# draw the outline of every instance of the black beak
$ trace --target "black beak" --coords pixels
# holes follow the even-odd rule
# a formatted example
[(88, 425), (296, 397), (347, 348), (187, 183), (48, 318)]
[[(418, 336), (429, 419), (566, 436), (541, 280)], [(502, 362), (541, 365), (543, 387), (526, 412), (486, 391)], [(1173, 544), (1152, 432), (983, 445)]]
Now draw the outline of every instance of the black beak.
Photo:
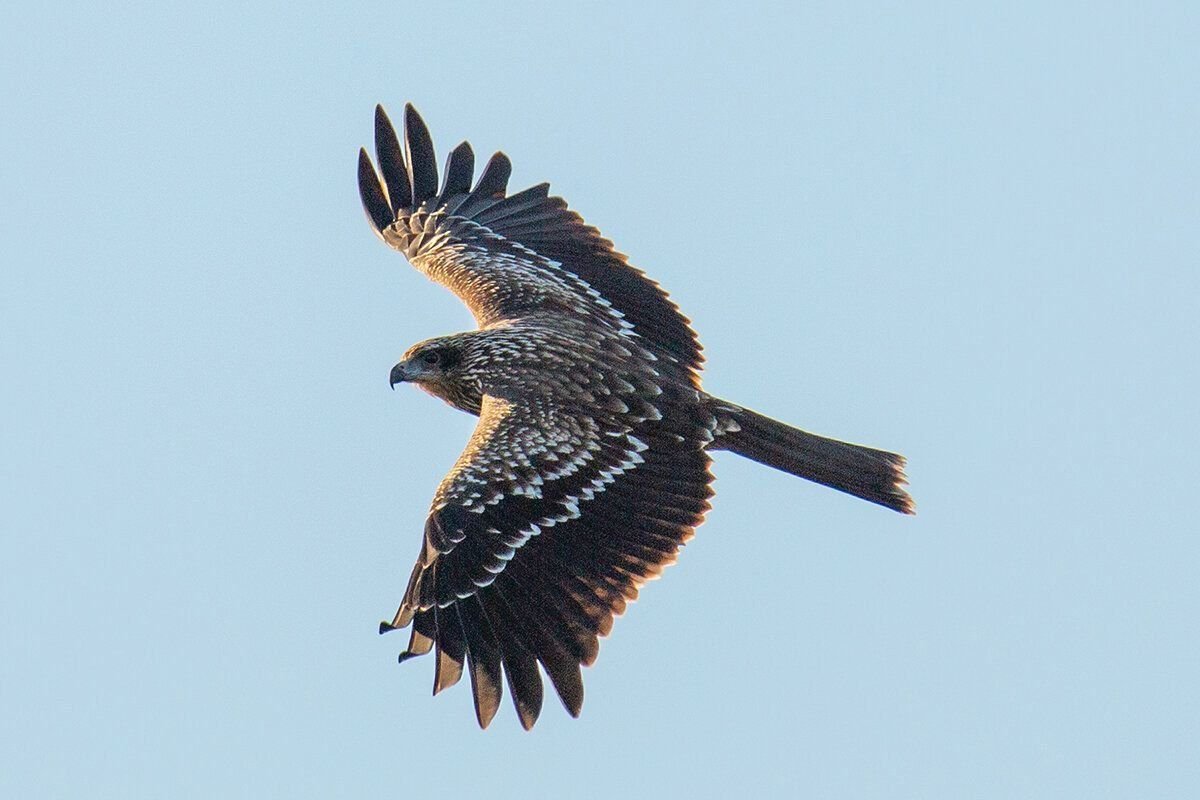
[(399, 362), (391, 369), (389, 380), (391, 388), (394, 390), (395, 385), (406, 381), (406, 372), (404, 368), (404, 362)]

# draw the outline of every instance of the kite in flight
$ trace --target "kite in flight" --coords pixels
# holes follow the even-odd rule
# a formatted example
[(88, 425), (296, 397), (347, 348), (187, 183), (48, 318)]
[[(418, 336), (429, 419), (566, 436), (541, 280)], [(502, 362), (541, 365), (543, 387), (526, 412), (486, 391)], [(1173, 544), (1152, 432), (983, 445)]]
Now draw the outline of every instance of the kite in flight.
[(419, 557), (396, 615), (380, 632), (413, 626), (403, 659), (435, 651), (434, 694), (460, 680), (465, 666), (470, 677), (478, 723), (486, 728), (499, 707), (506, 681), (522, 726), (532, 728), (544, 700), (539, 664), (572, 717), (579, 714), (584, 697), (580, 666), (593, 664), (603, 637), (644, 582), (661, 574), (704, 518), (712, 493), (709, 450), (726, 450), (900, 512), (913, 513), (900, 455), (809, 434), (701, 390), (701, 348), (688, 320), (661, 289), (543, 184), (507, 195), (511, 164), (502, 152), (491, 157), (473, 186), (474, 155), (465, 141), (450, 152), (440, 186), (431, 136), (410, 104), (404, 114), (403, 145), (382, 107), (376, 107), (375, 138), (378, 174), (365, 150), (359, 151), (358, 182), (364, 209), (377, 234), (426, 276), (452, 290), (471, 310), (479, 329), (428, 340), (411, 347), (390, 373), (391, 385), (406, 381), (479, 418), (469, 444), (435, 493)]

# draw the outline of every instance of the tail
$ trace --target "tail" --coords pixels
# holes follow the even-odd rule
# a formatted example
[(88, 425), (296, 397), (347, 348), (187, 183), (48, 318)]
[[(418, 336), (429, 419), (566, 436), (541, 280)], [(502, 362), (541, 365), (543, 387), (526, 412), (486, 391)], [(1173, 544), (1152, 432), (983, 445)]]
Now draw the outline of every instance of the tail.
[(815, 435), (728, 402), (713, 400), (713, 412), (718, 421), (718, 431), (711, 448), (725, 449), (780, 470), (833, 488), (906, 514), (915, 514), (915, 505), (903, 487), (907, 482), (904, 472), (905, 459), (900, 455)]

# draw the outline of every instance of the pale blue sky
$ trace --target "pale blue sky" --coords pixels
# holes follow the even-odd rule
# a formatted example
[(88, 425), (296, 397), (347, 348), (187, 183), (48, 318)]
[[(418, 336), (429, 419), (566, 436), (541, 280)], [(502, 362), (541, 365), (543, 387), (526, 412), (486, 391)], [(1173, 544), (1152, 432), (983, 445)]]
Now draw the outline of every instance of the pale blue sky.
[[(51, 798), (331, 798), (426, 794), (505, 797), (713, 796), (736, 789), (776, 796), (875, 798), (1194, 797), (1200, 789), (1200, 535), (1195, 520), (1200, 288), (1200, 17), (1194, 4), (1024, 4), (817, 5), (798, 11), (630, 5), (272, 4), (41, 5), (5, 10), (0, 21), (0, 237), (3, 241), (0, 556), (0, 796)], [(411, 99), (429, 121), (439, 152), (468, 137), (482, 156), (502, 147), (514, 160), (514, 188), (546, 180), (673, 293), (700, 331), (709, 356), (708, 389), (810, 429), (904, 452), (921, 514), (911, 520), (722, 454), (715, 509), (679, 561), (619, 622), (590, 671), (583, 717), (572, 721), (551, 698), (534, 732), (522, 732), (507, 702), (488, 732), (477, 730), (465, 685), (431, 699), (432, 661), (394, 663), (404, 635), (375, 635), (402, 595), (432, 491), (467, 439), (473, 420), (416, 391), (388, 391), (388, 369), (411, 342), (470, 326), (466, 310), (373, 237), (358, 205), (354, 166), (379, 101), (396, 112)]]

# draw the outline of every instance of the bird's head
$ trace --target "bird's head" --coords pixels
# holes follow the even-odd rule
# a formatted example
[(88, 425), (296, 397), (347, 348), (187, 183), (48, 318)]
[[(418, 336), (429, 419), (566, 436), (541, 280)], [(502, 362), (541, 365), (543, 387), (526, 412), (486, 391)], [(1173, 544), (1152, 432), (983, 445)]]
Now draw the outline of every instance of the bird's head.
[(413, 383), (429, 393), (442, 399), (455, 407), (478, 415), (481, 401), (481, 391), (478, 380), (468, 372), (464, 363), (466, 342), (459, 336), (447, 336), (428, 340), (417, 344), (408, 349), (401, 360), (390, 371), (390, 384), (394, 390), (396, 384), (404, 382)]
[(462, 360), (462, 349), (460, 344), (454, 341), (454, 337), (440, 337), (416, 344), (407, 350), (399, 363), (392, 368), (390, 376), (390, 383), (394, 389), (396, 383), (409, 382), (420, 384), (444, 382), (451, 379)]

